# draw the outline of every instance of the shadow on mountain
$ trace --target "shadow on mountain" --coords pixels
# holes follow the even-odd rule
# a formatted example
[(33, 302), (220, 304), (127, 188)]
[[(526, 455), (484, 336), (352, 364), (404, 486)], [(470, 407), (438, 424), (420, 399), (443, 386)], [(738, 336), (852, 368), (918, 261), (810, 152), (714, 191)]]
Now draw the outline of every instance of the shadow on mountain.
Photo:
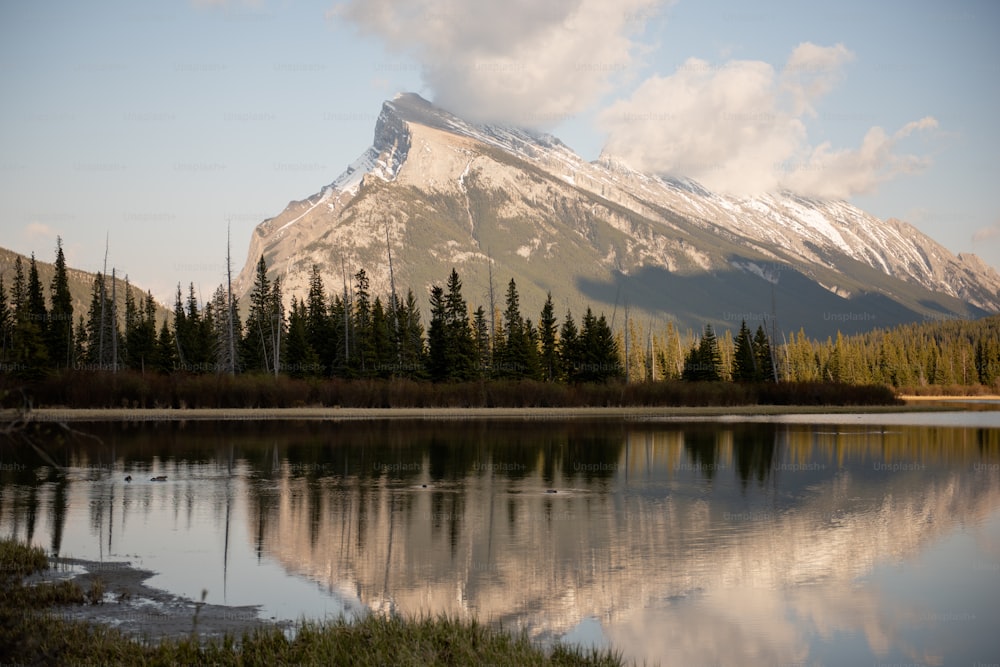
[(779, 332), (804, 330), (812, 338), (835, 336), (838, 331), (846, 335), (937, 317), (976, 317), (967, 304), (963, 313), (957, 313), (944, 303), (950, 300), (920, 289), (922, 299), (910, 299), (913, 308), (884, 294), (871, 292), (848, 298), (837, 295), (795, 269), (783, 265), (773, 283), (754, 273), (737, 269), (689, 274), (673, 273), (659, 267), (644, 267), (628, 275), (616, 273), (607, 282), (581, 277), (576, 280), (579, 290), (609, 317), (620, 317), (625, 306), (668, 316), (682, 329), (689, 328), (699, 332), (707, 322), (719, 330), (738, 330), (742, 320), (753, 330), (762, 325), (769, 329), (773, 319)]

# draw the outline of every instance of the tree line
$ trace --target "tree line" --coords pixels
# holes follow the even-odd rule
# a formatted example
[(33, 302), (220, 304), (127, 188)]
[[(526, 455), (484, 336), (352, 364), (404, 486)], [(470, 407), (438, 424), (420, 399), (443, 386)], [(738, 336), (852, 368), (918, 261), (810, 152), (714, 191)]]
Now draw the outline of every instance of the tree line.
[[(318, 266), (313, 266), (306, 295), (293, 295), (286, 306), (280, 278), (271, 279), (263, 256), (259, 259), (244, 319), (229, 287), (220, 284), (206, 303), (200, 304), (192, 282), (185, 293), (178, 284), (172, 317), (157, 324), (155, 302), (150, 292), (137, 301), (127, 280), (98, 273), (93, 282), (89, 309), (75, 320), (61, 238), (56, 247), (55, 273), (47, 290), (41, 285), (33, 254), (26, 269), (18, 256), (9, 290), (0, 276), (0, 369), (26, 378), (65, 369), (168, 373), (269, 374), (294, 377), (401, 378), (439, 382), (524, 379), (566, 383), (672, 380), (754, 382), (826, 382), (914, 387), (924, 385), (1000, 385), (1000, 318), (931, 321), (819, 341), (808, 338), (802, 329), (777, 346), (762, 323), (754, 332), (743, 321), (735, 336), (728, 329), (720, 338), (709, 323), (698, 335), (668, 323), (664, 331), (644, 331), (626, 316), (624, 329), (614, 332), (606, 317), (587, 308), (578, 324), (570, 310), (558, 319), (549, 293), (536, 322), (522, 313), (516, 282), (510, 279), (502, 307), (493, 303), (471, 309), (462, 293), (462, 281), (456, 270), (430, 290), (427, 326), (411, 289), (404, 295), (373, 295), (366, 271), (358, 270), (341, 292), (327, 293)], [(123, 313), (117, 306), (119, 282), (125, 290)]]

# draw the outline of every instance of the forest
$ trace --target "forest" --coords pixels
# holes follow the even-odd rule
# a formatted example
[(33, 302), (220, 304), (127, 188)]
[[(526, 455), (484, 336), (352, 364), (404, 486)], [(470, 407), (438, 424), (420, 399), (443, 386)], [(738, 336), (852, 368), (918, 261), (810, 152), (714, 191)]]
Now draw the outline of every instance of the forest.
[[(280, 279), (271, 279), (261, 256), (245, 310), (222, 283), (205, 304), (199, 303), (193, 282), (184, 293), (178, 284), (172, 317), (158, 323), (153, 296), (137, 301), (126, 279), (96, 274), (87, 313), (74, 313), (67, 281), (65, 256), (59, 239), (51, 284), (42, 286), (33, 254), (26, 267), (18, 257), (9, 287), (0, 276), (0, 370), (8, 385), (93, 373), (131, 373), (143, 376), (244, 376), (300, 379), (401, 380), (424, 384), (527, 381), (560, 385), (653, 383), (657, 382), (759, 384), (798, 383), (888, 387), (898, 392), (955, 393), (957, 387), (976, 394), (1000, 389), (1000, 315), (973, 321), (942, 319), (816, 341), (803, 330), (786, 334), (767, 329), (765, 322), (752, 331), (743, 321), (738, 330), (717, 334), (709, 323), (700, 331), (680, 331), (670, 322), (657, 330), (645, 329), (626, 317), (619, 329), (588, 307), (577, 320), (572, 312), (556, 315), (551, 293), (535, 321), (521, 312), (517, 284), (510, 279), (502, 303), (470, 306), (462, 294), (462, 280), (455, 269), (429, 293), (430, 315), (425, 321), (414, 293), (373, 295), (364, 268), (354, 274), (351, 287), (331, 294), (324, 285), (318, 267), (313, 267), (308, 292), (285, 300)], [(118, 290), (124, 290), (124, 308), (119, 308)]]

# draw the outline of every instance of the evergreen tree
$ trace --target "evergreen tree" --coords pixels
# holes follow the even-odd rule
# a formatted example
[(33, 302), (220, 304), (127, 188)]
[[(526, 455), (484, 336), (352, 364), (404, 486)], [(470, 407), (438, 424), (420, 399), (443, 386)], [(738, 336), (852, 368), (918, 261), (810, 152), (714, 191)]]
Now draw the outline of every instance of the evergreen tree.
[[(178, 282), (175, 297), (175, 301), (173, 315), (173, 333), (171, 338), (175, 346), (175, 365), (181, 367), (188, 366), (188, 361), (187, 353), (182, 345), (182, 337), (186, 339), (188, 335), (189, 328), (186, 321), (187, 317), (182, 298), (181, 286)], [(177, 370), (176, 367), (171, 370)]]
[(721, 377), (721, 357), (716, 336), (710, 324), (706, 324), (703, 334), (696, 348), (692, 348), (685, 361), (685, 368), (682, 376), (684, 380), (697, 381), (719, 381)]
[(186, 303), (182, 306), (180, 302), (180, 286), (176, 294), (174, 334), (182, 369), (189, 372), (202, 373), (214, 370), (216, 353), (212, 320), (201, 313), (195, 291), (194, 284), (190, 283)]
[(15, 273), (12, 294), (13, 317), (11, 358), (19, 375), (31, 377), (36, 377), (43, 372), (48, 363), (48, 352), (45, 342), (44, 322), (47, 314), (34, 256), (32, 254), (27, 281), (19, 255), (15, 260)]
[(582, 363), (582, 357), (580, 350), (579, 332), (574, 320), (570, 311), (568, 310), (560, 330), (558, 350), (562, 375), (561, 379), (568, 382), (578, 382)]
[(178, 350), (174, 336), (165, 318), (162, 324), (156, 340), (155, 352), (152, 362), (153, 369), (162, 374), (168, 374), (173, 373), (177, 369), (179, 362)]
[(364, 269), (360, 269), (355, 275), (355, 288), (352, 306), (354, 317), (354, 343), (352, 349), (354, 354), (353, 365), (355, 371), (363, 377), (373, 376), (376, 362), (376, 355), (372, 316), (372, 308), (369, 279)]
[[(236, 310), (237, 306), (235, 297), (230, 305), (229, 291), (221, 283), (216, 289), (205, 309), (205, 319), (211, 330), (209, 348), (214, 352), (211, 362), (215, 369), (216, 373), (235, 373), (239, 366), (238, 359), (232, 357), (233, 350), (230, 344), (230, 321), (232, 321), (234, 339), (239, 336), (239, 319)], [(228, 312), (231, 305), (234, 312)]]
[(72, 299), (69, 288), (67, 268), (62, 246), (61, 237), (57, 237), (57, 249), (54, 275), (50, 286), (52, 307), (48, 319), (48, 337), (47, 342), (49, 358), (57, 368), (68, 368), (72, 365), (73, 339), (72, 331), (73, 327), (73, 310)]
[(340, 377), (350, 377), (349, 363), (351, 355), (350, 354), (349, 343), (352, 338), (351, 330), (353, 319), (351, 315), (350, 304), (336, 294), (329, 308), (329, 319), (331, 323), (332, 333), (329, 345), (331, 352), (330, 362), (331, 366), (331, 374)]
[(772, 352), (769, 339), (764, 329), (763, 325), (759, 325), (756, 331), (753, 341), (753, 352), (755, 360), (756, 371), (755, 380), (769, 382), (776, 380)]
[(443, 288), (437, 284), (431, 287), (430, 298), (431, 317), (428, 330), (428, 348), (427, 369), (431, 380), (437, 382), (449, 379), (449, 347), (446, 308)]
[(395, 363), (394, 347), (392, 341), (391, 326), (391, 320), (382, 303), (380, 297), (376, 297), (372, 307), (372, 329), (371, 333), (374, 364), (373, 363), (372, 375), (383, 378), (392, 377)]
[(254, 283), (249, 296), (249, 308), (239, 352), (239, 357), (245, 370), (269, 373), (275, 372), (276, 364), (280, 362), (280, 342), (283, 331), (284, 319), (279, 280), (272, 282), (267, 275), (267, 266), (262, 254), (257, 265)]
[(622, 376), (623, 368), (617, 343), (604, 315), (595, 318), (589, 306), (584, 317), (579, 339), (581, 361), (577, 378), (585, 382), (605, 382), (610, 379)]
[[(323, 282), (318, 265), (313, 265), (309, 283), (309, 288), (306, 304), (306, 316), (305, 327), (309, 345), (316, 354), (321, 364), (327, 365), (335, 356), (336, 350), (333, 346), (335, 339), (334, 331), (335, 325), (327, 306)], [(323, 369), (319, 369), (316, 375), (322, 374)], [(291, 320), (289, 326), (291, 336)]]
[(30, 320), (36, 323), (39, 333), (44, 337), (46, 334), (48, 314), (45, 302), (42, 285), (39, 276), (34, 253), (30, 256), (27, 290), (27, 305), (30, 312)]
[(456, 270), (453, 268), (448, 280), (444, 304), (445, 308), (446, 338), (448, 349), (448, 379), (462, 381), (474, 379), (478, 375), (476, 347), (469, 320), (468, 309), (462, 293), (462, 284)]
[(735, 343), (735, 349), (733, 357), (732, 378), (734, 382), (748, 382), (759, 381), (760, 374), (758, 370), (753, 341), (749, 330), (744, 319), (741, 324)]
[(538, 332), (541, 349), (540, 356), (540, 362), (542, 378), (549, 382), (557, 380), (562, 376), (562, 372), (558, 347), (557, 332), (558, 323), (554, 314), (551, 292), (549, 292), (540, 315)]
[(503, 346), (500, 350), (500, 361), (498, 376), (506, 378), (517, 379), (531, 376), (534, 369), (531, 366), (531, 346), (526, 325), (519, 309), (519, 296), (514, 279), (509, 281), (506, 299), (506, 305), (503, 315), (503, 331), (504, 337)]
[(424, 376), (425, 347), (424, 342), (424, 331), (418, 306), (413, 292), (409, 289), (406, 299), (399, 307), (397, 318), (399, 334), (397, 357), (400, 365), (400, 375), (411, 378), (420, 378)]
[(289, 313), (285, 368), (290, 377), (299, 378), (315, 375), (320, 372), (319, 357), (309, 342), (308, 327), (309, 314), (305, 302), (298, 302), (293, 295)]
[(13, 323), (13, 313), (8, 301), (8, 297), (2, 275), (0, 275), (0, 363), (5, 363), (8, 359)]
[(85, 360), (89, 367), (104, 370), (112, 370), (115, 366), (114, 362), (112, 341), (116, 333), (117, 323), (112, 316), (114, 311), (103, 274), (97, 273), (92, 286), (92, 295), (85, 329), (87, 342)]
[(486, 318), (485, 309), (480, 305), (474, 313), (472, 326), (474, 339), (476, 348), (476, 355), (478, 366), (478, 377), (482, 379), (488, 379), (491, 373), (492, 359), (492, 351), (490, 346), (489, 331), (489, 324)]

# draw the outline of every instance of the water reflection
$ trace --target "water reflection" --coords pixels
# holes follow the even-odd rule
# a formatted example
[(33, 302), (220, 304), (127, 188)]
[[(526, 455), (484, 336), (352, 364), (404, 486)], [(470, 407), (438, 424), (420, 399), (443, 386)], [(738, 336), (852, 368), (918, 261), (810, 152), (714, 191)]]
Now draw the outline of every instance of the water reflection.
[[(441, 613), (499, 621), (543, 639), (564, 636), (583, 642), (612, 642), (636, 657), (662, 660), (664, 664), (836, 663), (873, 660), (932, 664), (1000, 658), (989, 642), (998, 617), (992, 600), (1000, 597), (1000, 429), (858, 424), (610, 424), (598, 422), (563, 424), (388, 422), (367, 424), (306, 422), (294, 424), (95, 425), (85, 428), (103, 441), (73, 440), (49, 447), (64, 471), (24, 456), (0, 467), (0, 530), (83, 558), (130, 558), (162, 573), (154, 583), (196, 598), (203, 586), (229, 604), (263, 603), (268, 612), (288, 617), (359, 611)], [(145, 482), (153, 475), (167, 475), (167, 483)]]

